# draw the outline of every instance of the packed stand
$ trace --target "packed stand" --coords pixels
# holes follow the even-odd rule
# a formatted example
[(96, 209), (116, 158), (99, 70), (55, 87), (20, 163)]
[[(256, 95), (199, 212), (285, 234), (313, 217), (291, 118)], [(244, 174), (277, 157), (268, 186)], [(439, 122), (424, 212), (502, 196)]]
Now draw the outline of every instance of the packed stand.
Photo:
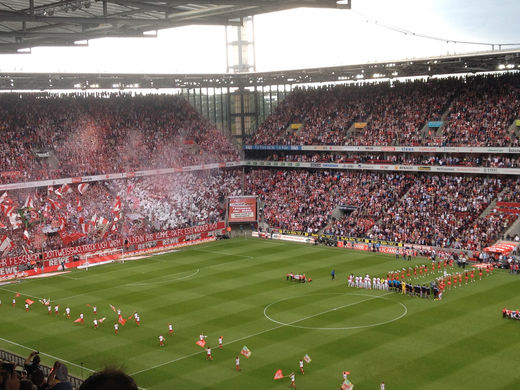
[(0, 196), (0, 227), (8, 241), (2, 241), (3, 249), (1, 256), (14, 256), (60, 248), (123, 238), (136, 234), (148, 233), (216, 222), (225, 219), (225, 200), (228, 195), (240, 195), (240, 173), (235, 170), (213, 172), (205, 171), (114, 181), (100, 182), (25, 190), (9, 191)]
[(60, 97), (41, 94), (5, 94), (0, 97), (0, 130), (4, 136), (0, 148), (0, 162), (4, 168), (1, 177), (3, 183), (98, 174), (183, 166), (195, 164), (238, 160), (239, 155), (222, 133), (199, 114), (184, 100), (178, 97), (165, 95), (132, 96), (119, 94), (97, 97), (86, 95), (75, 95)]
[[(517, 119), (520, 111), (520, 102), (518, 98), (520, 91), (520, 77), (516, 75), (507, 75), (497, 76), (493, 75), (467, 78), (465, 85), (452, 103), (449, 116), (443, 130), (441, 145), (460, 146), (519, 146), (519, 140), (509, 129), (515, 119)], [(430, 145), (437, 145), (439, 142), (430, 141)]]
[[(518, 146), (519, 140), (515, 130), (509, 130), (520, 111), (520, 103), (517, 98), (520, 91), (520, 76), (508, 74), (480, 76), (462, 78), (430, 79), (423, 81), (324, 86), (318, 88), (296, 89), (279, 104), (275, 111), (259, 128), (249, 142), (253, 144), (304, 145), (373, 145), (384, 146), (395, 145), (418, 146), (422, 145), (437, 146)], [(440, 129), (427, 127), (428, 122), (441, 120), (445, 123)], [(302, 124), (300, 128), (292, 130), (290, 124)], [(360, 128), (353, 126), (357, 122)]]
[(332, 171), (282, 170), (273, 171), (265, 169), (252, 170), (247, 176), (247, 193), (258, 195), (265, 204), (263, 211), (265, 220), (271, 227), (315, 233), (325, 228), (336, 220), (330, 218), (334, 209), (340, 206), (351, 206), (357, 210), (345, 221), (330, 229), (339, 230), (348, 224), (348, 230), (356, 229), (367, 230), (367, 225), (377, 220), (386, 209), (401, 196), (405, 193), (410, 179), (403, 175), (390, 175), (373, 173)]
[(483, 237), (473, 227), (478, 224), (477, 218), (504, 187), (501, 178), (489, 178), (468, 176), (426, 175), (416, 177), (415, 183), (408, 193), (389, 209), (385, 217), (374, 226), (368, 233), (373, 238), (417, 244), (463, 249), (480, 249), (499, 234), (503, 229), (494, 230), (497, 226), (481, 228), (487, 231), (486, 242), (481, 241)]
[[(379, 153), (313, 153), (285, 153), (287, 154), (274, 153), (267, 156), (264, 160), (271, 161), (299, 162), (362, 164), (378, 164), (421, 165), (454, 166), (485, 167), (508, 168), (516, 168), (520, 167), (520, 157), (514, 157), (506, 155), (456, 155), (452, 154), (440, 155), (430, 155), (406, 153), (399, 154)], [(261, 153), (256, 153), (258, 158), (262, 158)]]

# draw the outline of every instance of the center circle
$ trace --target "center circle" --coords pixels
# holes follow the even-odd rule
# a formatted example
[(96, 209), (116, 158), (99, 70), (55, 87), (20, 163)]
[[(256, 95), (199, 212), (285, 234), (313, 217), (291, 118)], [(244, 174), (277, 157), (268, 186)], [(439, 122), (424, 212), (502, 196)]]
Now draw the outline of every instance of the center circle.
[[(403, 303), (388, 298), (384, 296), (376, 295), (353, 293), (319, 293), (314, 294), (285, 298), (269, 304), (264, 308), (264, 316), (269, 320), (282, 326), (287, 326), (295, 328), (327, 331), (332, 330), (343, 330), (367, 328), (378, 326), (394, 322), (404, 317), (407, 313), (407, 308)], [(369, 306), (373, 306), (370, 311), (363, 312), (358, 310), (357, 313), (351, 313), (362, 317), (369, 313), (368, 318), (361, 318), (359, 324), (348, 326), (310, 326), (300, 325), (303, 321), (317, 319), (335, 312), (351, 308), (364, 303)], [(292, 301), (298, 302), (298, 300), (304, 300), (303, 305), (323, 305), (317, 313), (312, 314), (298, 318), (283, 321), (275, 318), (281, 316), (273, 314), (277, 305), (282, 306), (278, 314), (287, 315), (295, 314), (291, 310), (284, 312), (282, 307), (288, 305)], [(314, 298), (328, 296), (338, 296), (341, 295), (347, 297), (362, 297), (365, 299), (360, 299), (339, 305), (335, 301), (327, 298), (316, 302), (308, 302)], [(376, 314), (374, 320), (372, 311), (381, 310), (381, 315)], [(391, 305), (399, 307), (399, 312), (395, 313)], [(334, 313), (332, 321), (337, 322), (337, 314)], [(376, 317), (383, 318), (383, 315), (386, 319), (381, 321)], [(379, 307), (384, 300), (385, 304)], [(389, 315), (388, 311), (394, 314)]]

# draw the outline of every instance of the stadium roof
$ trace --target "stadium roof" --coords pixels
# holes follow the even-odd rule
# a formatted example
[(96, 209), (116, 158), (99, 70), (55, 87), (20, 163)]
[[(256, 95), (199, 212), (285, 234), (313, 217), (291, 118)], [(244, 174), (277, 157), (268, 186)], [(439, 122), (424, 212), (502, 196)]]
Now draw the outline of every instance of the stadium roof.
[(106, 37), (153, 37), (156, 30), (188, 25), (241, 25), (241, 18), (258, 14), (301, 7), (340, 8), (335, 0), (208, 0), (204, 1), (196, 0), (185, 1), (177, 0), (152, 1), (146, 0), (69, 0), (57, 1), (15, 0), (0, 3), (0, 53), (29, 52), (31, 47), (48, 46), (64, 46), (85, 44), (84, 40)]
[(0, 73), (0, 90), (85, 89), (95, 88), (106, 89), (159, 88), (214, 88), (243, 87), (334, 82), (388, 78), (458, 74), (514, 70), (520, 70), (520, 50), (504, 50), (498, 51), (399, 61), (350, 65), (334, 67), (268, 72), (229, 74), (128, 74), (26, 73)]

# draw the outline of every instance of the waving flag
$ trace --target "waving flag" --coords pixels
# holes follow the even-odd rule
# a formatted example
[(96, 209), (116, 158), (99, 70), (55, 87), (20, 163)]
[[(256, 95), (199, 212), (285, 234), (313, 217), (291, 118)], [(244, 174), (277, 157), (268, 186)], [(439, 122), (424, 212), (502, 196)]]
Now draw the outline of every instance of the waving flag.
[(204, 348), (206, 344), (206, 340), (202, 339), (204, 340), (199, 340), (195, 343), (198, 345), (203, 348)]
[(58, 198), (59, 199), (61, 199), (63, 196), (61, 188), (59, 188), (55, 190), (54, 193)]
[(308, 354), (305, 354), (305, 356), (303, 358), (306, 363), (310, 363), (312, 360)]
[(117, 214), (118, 214), (121, 209), (121, 201), (120, 196), (117, 196), (113, 206), (112, 209), (112, 213)]
[(32, 300), (28, 298), (28, 299), (25, 300), (25, 302), (29, 305), (31, 305), (35, 302), (33, 301)]
[(25, 239), (28, 244), (30, 244), (31, 243), (29, 233), (27, 230), (24, 230), (23, 234), (23, 238)]
[(82, 323), (84, 322), (83, 318), (80, 317), (78, 318), (73, 322), (76, 323)]
[(15, 295), (15, 297), (20, 297), (21, 295), (21, 294), (17, 292)]
[(346, 378), (341, 387), (341, 390), (353, 390), (354, 388), (354, 386), (350, 380), (347, 379)]
[(4, 192), (0, 197), (0, 204), (4, 202), (7, 198), (8, 196), (7, 192)]
[(8, 227), (7, 226), (1, 222), (0, 223), (0, 229), (4, 229)]
[(67, 184), (63, 184), (61, 188), (61, 191), (59, 191), (63, 194), (69, 194), (73, 192), (73, 191), (69, 185)]
[(76, 200), (77, 204), (76, 208), (78, 212), (81, 212), (83, 209), (81, 201), (79, 198), (79, 196)]
[(3, 256), (8, 254), (9, 252), (15, 245), (11, 240), (10, 238), (5, 235), (3, 235), (0, 239), (0, 254)]
[(120, 315), (119, 316), (118, 321), (123, 327), (126, 323), (126, 319), (124, 318)]
[(79, 184), (77, 188), (79, 193), (82, 195), (84, 194), (87, 189), (89, 185), (90, 184), (84, 183), (80, 183), (82, 184)]
[(110, 222), (107, 219), (101, 216), (100, 216), (97, 222), (98, 227), (100, 225), (106, 225)]
[(248, 346), (244, 346), (241, 351), (240, 353), (247, 358), (250, 358), (251, 354), (251, 351), (246, 347)]
[(109, 303), (110, 308), (115, 312), (116, 312), (116, 310), (115, 306), (114, 306), (110, 304)]
[(28, 195), (26, 199), (23, 207), (26, 208), (34, 208), (34, 206), (33, 199), (31, 195)]
[(9, 216), (9, 220), (12, 226), (13, 230), (15, 230), (19, 228), (23, 225), (22, 221), (18, 219), (20, 215), (16, 214), (12, 214)]
[(48, 186), (47, 193), (48, 196), (54, 194), (54, 191), (53, 186)]
[(88, 223), (84, 223), (80, 225), (82, 230), (83, 235), (84, 234), (88, 234), (89, 230), (91, 225)]
[(50, 198), (48, 198), (48, 200), (53, 210), (60, 209), (62, 207), (61, 203)]
[(99, 323), (103, 323), (103, 321), (107, 318), (105, 317), (102, 318), (98, 320)]
[(280, 369), (276, 371), (274, 375), (274, 380), (276, 380), (284, 378), (283, 374), (281, 369)]
[(5, 216), (9, 217), (12, 215), (13, 215), (14, 210), (14, 206), (6, 203), (7, 204), (2, 204), (0, 207)]

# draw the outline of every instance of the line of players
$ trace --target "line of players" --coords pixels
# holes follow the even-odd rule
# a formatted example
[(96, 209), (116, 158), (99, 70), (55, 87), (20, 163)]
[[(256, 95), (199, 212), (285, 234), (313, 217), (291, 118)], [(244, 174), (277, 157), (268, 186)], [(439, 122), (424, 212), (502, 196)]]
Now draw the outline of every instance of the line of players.
[(375, 277), (371, 278), (368, 274), (364, 276), (355, 276), (351, 273), (348, 277), (348, 287), (372, 289), (387, 291), (389, 290), (388, 280), (383, 278)]
[(520, 320), (520, 311), (519, 309), (515, 310), (510, 310), (506, 308), (503, 308), (502, 313), (503, 318), (513, 319), (518, 320)]
[[(444, 270), (444, 275), (437, 278), (428, 285), (413, 284), (406, 281), (406, 277), (411, 278), (411, 269), (405, 269), (399, 272), (389, 272), (386, 279), (377, 277), (371, 277), (367, 274), (366, 276), (355, 276), (351, 273), (348, 277), (348, 287), (372, 289), (387, 291), (393, 291), (408, 295), (426, 298), (434, 297), (436, 299), (442, 299), (443, 292), (447, 289), (456, 288), (464, 283), (467, 284), (475, 280), (475, 270), (467, 271), (463, 273), (448, 274)], [(493, 265), (487, 265), (484, 269), (488, 277), (493, 271)], [(478, 268), (479, 280), (481, 280), (483, 275), (483, 267)], [(419, 269), (423, 269), (421, 265)], [(441, 262), (436, 263), (441, 264)]]

